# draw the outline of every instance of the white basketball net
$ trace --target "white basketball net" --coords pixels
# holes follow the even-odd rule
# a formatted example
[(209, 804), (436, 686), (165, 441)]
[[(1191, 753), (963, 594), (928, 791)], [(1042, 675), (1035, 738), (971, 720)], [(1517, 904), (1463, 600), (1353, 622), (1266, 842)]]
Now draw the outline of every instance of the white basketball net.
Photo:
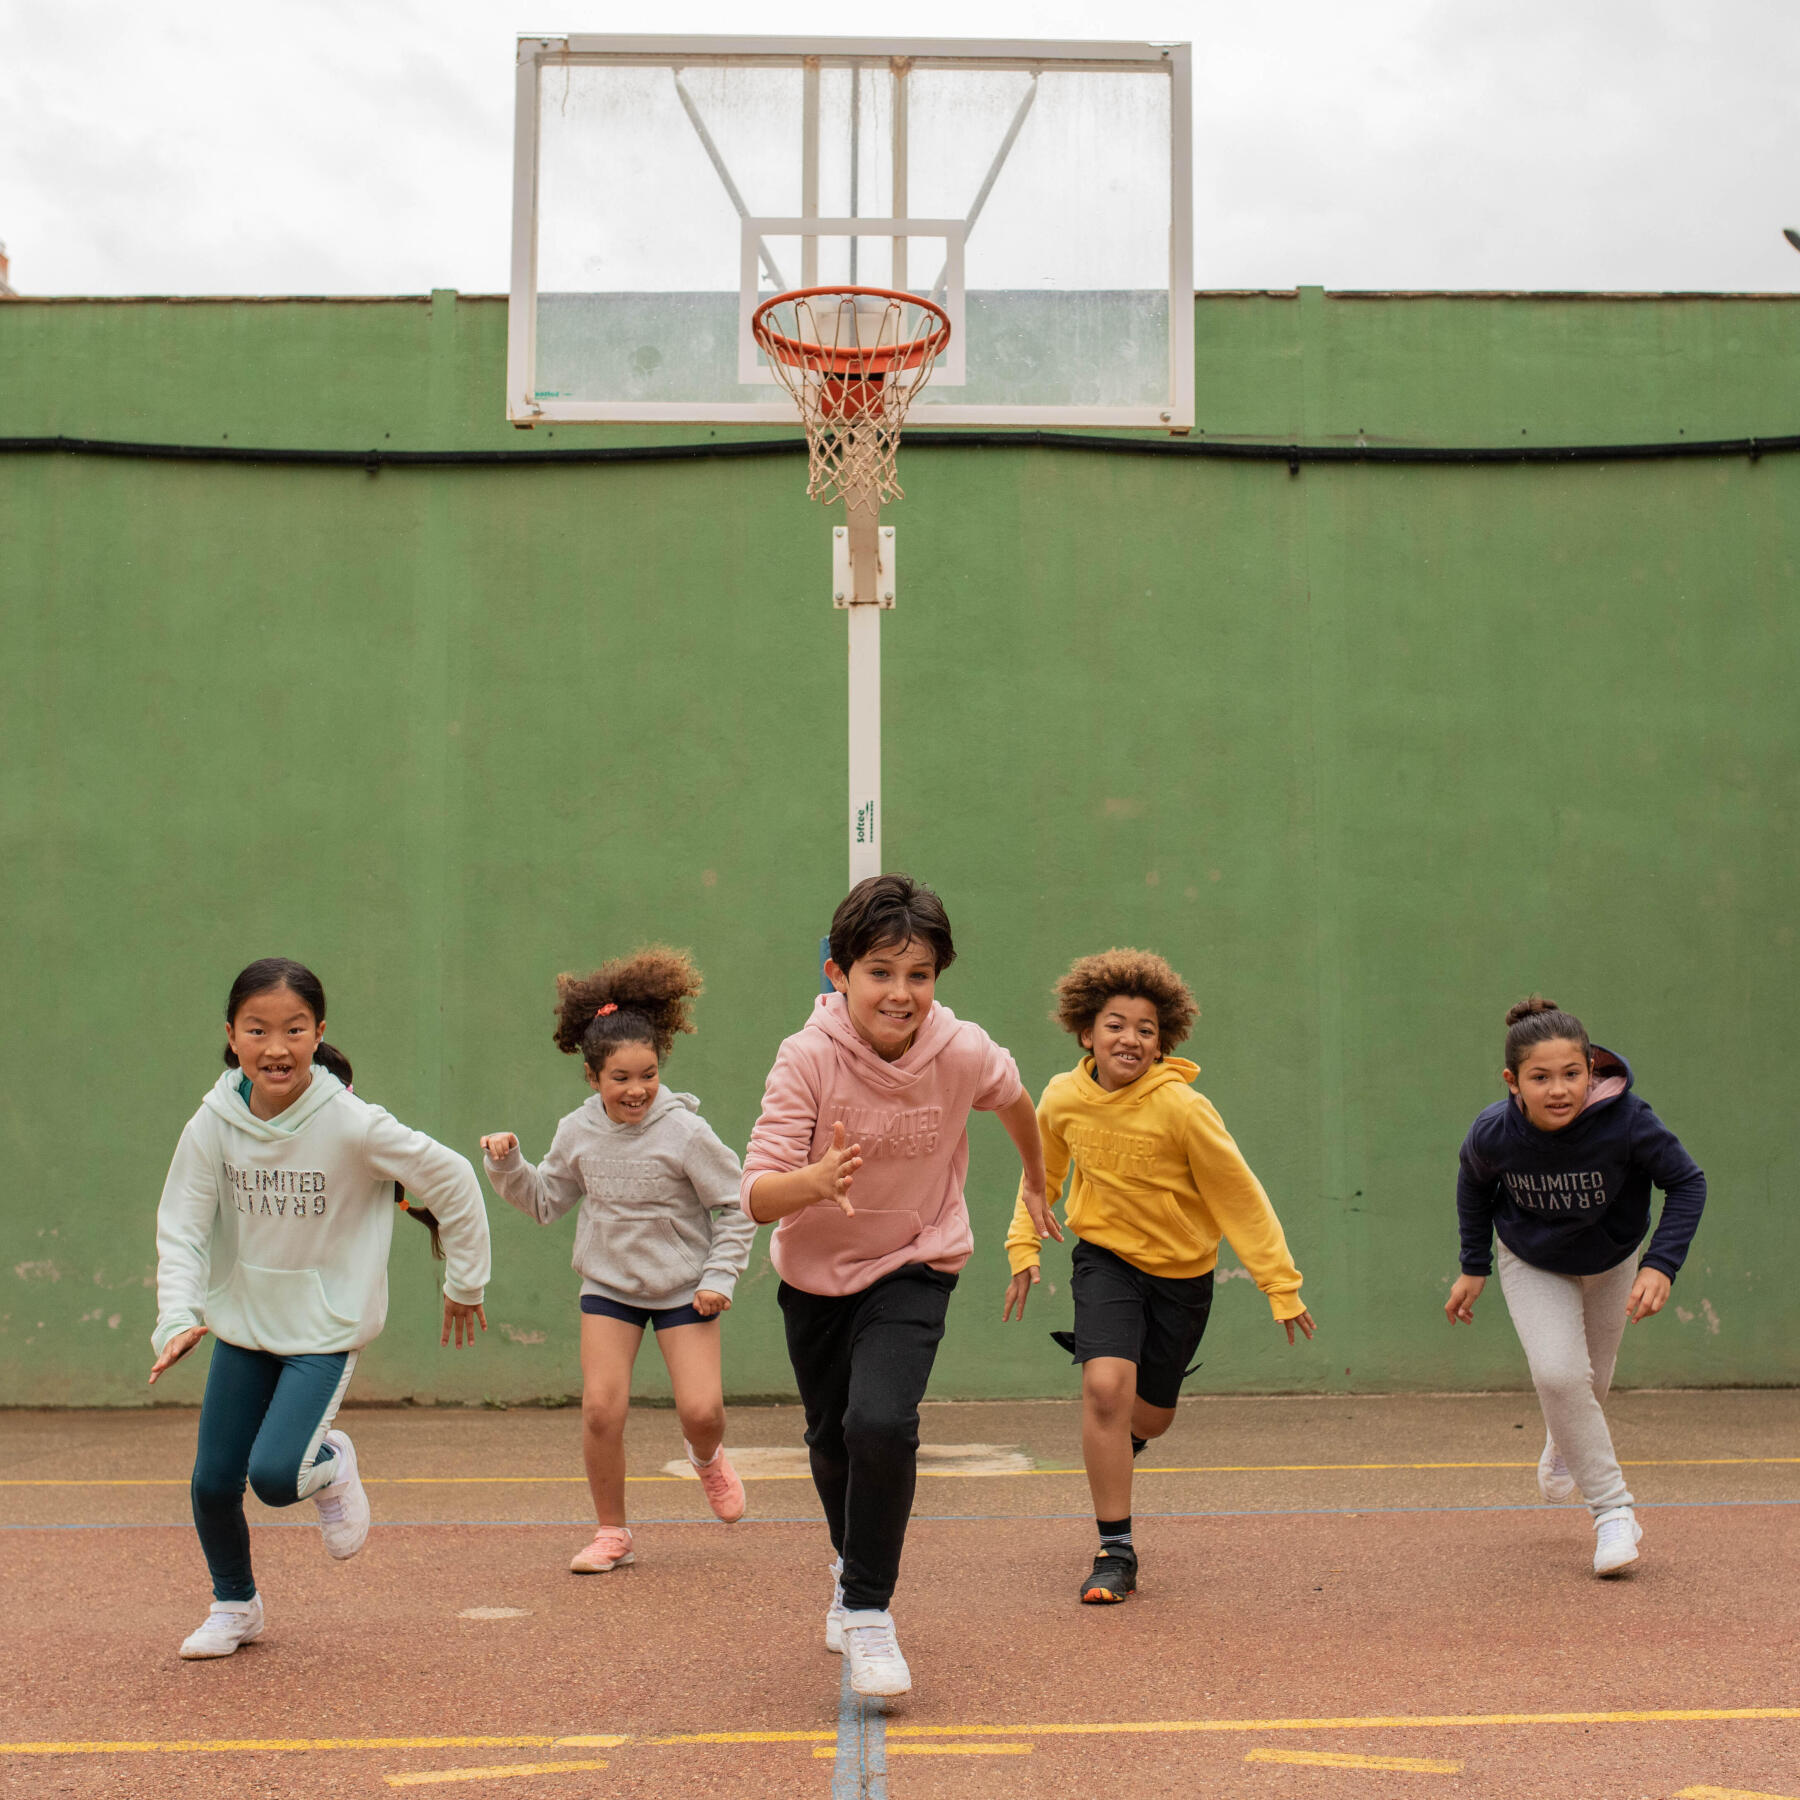
[(809, 447), (808, 496), (827, 503), (878, 504), (903, 497), (896, 470), (896, 455), (909, 405), (930, 378), (934, 361), (948, 340), (949, 328), (936, 310), (919, 301), (864, 293), (837, 291), (781, 297), (759, 310), (753, 329), (775, 375), (798, 404)]

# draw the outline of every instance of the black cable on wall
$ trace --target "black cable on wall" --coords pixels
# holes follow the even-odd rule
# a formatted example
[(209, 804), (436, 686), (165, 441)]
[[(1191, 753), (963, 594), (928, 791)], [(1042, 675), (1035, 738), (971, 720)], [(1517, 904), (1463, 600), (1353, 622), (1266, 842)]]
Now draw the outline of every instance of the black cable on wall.
[[(1132, 438), (1043, 431), (957, 431), (922, 429), (905, 434), (904, 446), (913, 449), (1033, 449), (1179, 459), (1190, 458), (1284, 463), (1293, 474), (1305, 463), (1437, 465), (1509, 465), (1601, 463), (1699, 458), (1759, 458), (1800, 451), (1800, 435), (1600, 445), (1443, 446), (1286, 444), (1195, 439)], [(544, 450), (465, 450), (319, 449), (130, 442), (62, 436), (0, 437), (0, 454), (54, 454), (131, 459), (360, 468), (370, 472), (419, 467), (524, 467), (644, 463), (804, 454), (806, 442), (800, 437)]]

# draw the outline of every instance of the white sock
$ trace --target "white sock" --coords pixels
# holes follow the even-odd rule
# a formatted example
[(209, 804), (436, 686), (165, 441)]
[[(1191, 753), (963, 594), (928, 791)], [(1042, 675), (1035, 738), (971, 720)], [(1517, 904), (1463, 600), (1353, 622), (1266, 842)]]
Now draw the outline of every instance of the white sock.
[(684, 1438), (684, 1449), (692, 1466), (697, 1469), (711, 1467), (718, 1459), (723, 1447), (722, 1440), (711, 1457), (703, 1460), (697, 1457), (690, 1443)]

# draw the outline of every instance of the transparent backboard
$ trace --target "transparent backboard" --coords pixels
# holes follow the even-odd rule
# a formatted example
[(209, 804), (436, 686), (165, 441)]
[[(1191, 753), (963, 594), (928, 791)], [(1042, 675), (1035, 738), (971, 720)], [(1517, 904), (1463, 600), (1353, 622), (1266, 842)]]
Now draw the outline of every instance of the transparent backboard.
[(606, 37), (520, 39), (507, 416), (516, 421), (790, 423), (795, 414), (749, 333), (757, 303), (789, 289), (840, 282), (926, 295), (952, 319), (952, 340), (912, 409), (912, 423), (1189, 428), (1192, 423), (1191, 133), (1187, 45)]

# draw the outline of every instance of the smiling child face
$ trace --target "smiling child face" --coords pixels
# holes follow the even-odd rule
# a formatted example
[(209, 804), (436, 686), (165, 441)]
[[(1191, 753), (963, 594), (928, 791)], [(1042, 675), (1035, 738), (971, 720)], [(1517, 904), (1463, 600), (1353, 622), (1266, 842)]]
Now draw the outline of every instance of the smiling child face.
[(598, 1075), (590, 1068), (586, 1071), (589, 1083), (601, 1097), (608, 1117), (619, 1124), (634, 1125), (643, 1122), (659, 1090), (660, 1070), (654, 1046), (640, 1043), (621, 1043), (610, 1051)]
[(324, 1021), (315, 1018), (310, 1007), (290, 988), (284, 986), (249, 997), (227, 1025), (227, 1042), (238, 1059), (239, 1069), (252, 1082), (251, 1111), (260, 1118), (271, 1118), (283, 1111), (306, 1090), (311, 1078), (313, 1055), (324, 1035)]
[(1561, 1038), (1546, 1040), (1528, 1047), (1517, 1071), (1503, 1070), (1508, 1086), (1523, 1105), (1527, 1121), (1541, 1131), (1560, 1131), (1583, 1112), (1593, 1077), (1589, 1057), (1579, 1042)]
[(1137, 995), (1110, 995), (1098, 1013), (1092, 1026), (1080, 1034), (1079, 1043), (1094, 1054), (1096, 1079), (1105, 1091), (1116, 1091), (1130, 1084), (1158, 1060), (1160, 1049), (1160, 1026), (1156, 1004)]
[(851, 1025), (883, 1060), (894, 1061), (907, 1051), (933, 1003), (937, 966), (931, 947), (914, 939), (902, 945), (880, 946), (855, 960), (847, 972), (828, 960), (825, 972), (836, 990), (845, 996)]

